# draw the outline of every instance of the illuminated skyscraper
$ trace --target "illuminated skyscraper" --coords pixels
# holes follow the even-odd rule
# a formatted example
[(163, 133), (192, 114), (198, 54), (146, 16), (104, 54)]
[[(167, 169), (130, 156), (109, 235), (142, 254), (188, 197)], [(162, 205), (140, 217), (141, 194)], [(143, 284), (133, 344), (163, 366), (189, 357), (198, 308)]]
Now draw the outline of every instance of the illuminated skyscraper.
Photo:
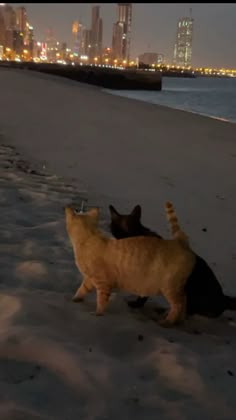
[(102, 46), (103, 26), (102, 20), (100, 17), (100, 6), (93, 6), (92, 8), (92, 12), (91, 33), (91, 41), (90, 58), (99, 57), (103, 56), (102, 55)]
[(33, 56), (34, 44), (34, 33), (33, 28), (30, 24), (29, 26), (28, 33), (28, 43), (30, 58), (34, 57)]
[(174, 55), (173, 64), (183, 67), (187, 67), (191, 66), (192, 54), (192, 50), (193, 28), (193, 20), (191, 16), (189, 17), (185, 17), (178, 20), (176, 37), (176, 41), (174, 51)]
[(74, 55), (78, 57), (79, 47), (78, 37), (79, 23), (78, 21), (74, 21), (72, 24), (72, 51)]
[(82, 35), (83, 35), (83, 25), (77, 21), (74, 21), (72, 24), (72, 51), (74, 55), (75, 59), (76, 58), (80, 55), (81, 55)]
[(113, 29), (112, 45), (113, 57), (119, 60), (124, 60), (128, 62), (130, 57), (131, 30), (132, 16), (132, 3), (118, 3), (118, 21), (114, 24)]

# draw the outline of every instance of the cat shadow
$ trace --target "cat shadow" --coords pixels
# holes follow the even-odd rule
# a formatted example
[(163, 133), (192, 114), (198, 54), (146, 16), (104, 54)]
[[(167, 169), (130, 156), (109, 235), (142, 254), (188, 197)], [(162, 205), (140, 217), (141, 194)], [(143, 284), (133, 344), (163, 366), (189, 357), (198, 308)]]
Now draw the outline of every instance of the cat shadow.
[[(172, 329), (184, 332), (191, 335), (206, 335), (220, 338), (226, 340), (226, 344), (230, 341), (227, 337), (235, 335), (236, 329), (236, 314), (229, 311), (225, 311), (219, 318), (209, 318), (202, 316), (198, 315), (188, 316), (184, 323), (179, 325), (174, 326), (170, 329)], [(144, 307), (139, 309), (129, 308), (130, 312), (134, 314), (134, 317), (142, 322), (152, 321), (158, 324), (163, 318), (167, 312), (168, 308), (163, 306), (160, 306), (153, 302), (148, 302)]]

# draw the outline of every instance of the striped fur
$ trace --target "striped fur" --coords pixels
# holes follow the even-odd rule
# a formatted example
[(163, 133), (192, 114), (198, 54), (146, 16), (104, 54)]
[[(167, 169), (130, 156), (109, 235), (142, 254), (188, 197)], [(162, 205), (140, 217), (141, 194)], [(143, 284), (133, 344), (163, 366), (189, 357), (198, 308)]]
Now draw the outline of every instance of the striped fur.
[(174, 209), (172, 204), (170, 202), (166, 202), (165, 204), (165, 208), (167, 219), (169, 223), (172, 237), (173, 237), (173, 239), (179, 240), (186, 244), (188, 247), (189, 245), (189, 241), (187, 236), (181, 229)]
[(83, 280), (74, 297), (75, 301), (81, 300), (91, 290), (95, 287), (97, 294), (97, 304), (96, 315), (102, 315), (107, 305), (112, 288), (117, 288), (139, 296), (146, 296), (163, 295), (169, 303), (170, 308), (163, 325), (168, 326), (183, 321), (186, 316), (186, 298), (184, 289), (187, 278), (192, 271), (195, 263), (195, 254), (178, 239), (166, 240), (155, 237), (136, 237), (118, 240), (104, 236), (97, 228), (98, 220), (98, 210), (92, 209), (82, 214), (75, 214), (72, 209), (66, 207), (65, 214), (67, 232), (73, 247), (76, 265), (83, 276)]

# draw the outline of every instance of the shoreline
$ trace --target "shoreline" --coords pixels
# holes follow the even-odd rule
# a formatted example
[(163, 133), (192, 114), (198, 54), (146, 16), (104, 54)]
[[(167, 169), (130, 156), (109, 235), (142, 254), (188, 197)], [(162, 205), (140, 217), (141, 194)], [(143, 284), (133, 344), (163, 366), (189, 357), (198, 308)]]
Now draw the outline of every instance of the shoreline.
[(145, 99), (130, 97), (125, 94), (125, 91), (122, 95), (122, 93), (117, 93), (114, 89), (114, 91), (110, 89), (101, 89), (105, 92), (112, 95), (126, 98), (127, 99), (134, 100), (147, 103), (161, 107), (167, 108), (167, 109), (171, 110), (175, 110), (184, 112), (197, 115), (208, 118), (232, 124), (236, 124), (236, 120), (232, 119), (232, 120), (220, 117), (215, 116), (210, 114), (200, 112), (173, 106), (169, 105), (165, 105), (158, 103), (153, 102)]
[[(72, 85), (77, 86), (78, 84), (80, 88), (85, 87), (85, 89), (95, 89), (106, 94), (108, 94), (134, 101), (144, 102), (144, 103), (153, 105), (164, 108), (167, 110), (174, 110), (188, 113), (196, 115), (202, 117), (204, 117), (227, 123), (236, 124), (236, 120), (231, 120), (226, 118), (214, 116), (214, 115), (186, 109), (179, 107), (175, 107), (168, 105), (157, 103), (143, 99), (137, 98), (133, 98), (126, 95), (127, 90), (121, 91), (121, 93), (116, 94), (117, 90), (115, 89), (104, 88), (96, 85), (83, 83), (75, 80), (64, 77), (42, 72), (42, 73), (35, 72), (27, 69), (21, 70), (12, 68), (11, 71), (29, 72), (32, 75), (37, 74), (35, 75), (44, 76), (42, 75), (49, 76), (45, 78), (56, 82), (61, 78), (63, 83), (67, 81)], [(0, 70), (6, 71), (9, 69), (0, 66)], [(133, 90), (132, 93), (141, 92)], [(149, 91), (143, 91), (142, 92), (146, 93)], [(201, 77), (206, 77), (205, 75)]]

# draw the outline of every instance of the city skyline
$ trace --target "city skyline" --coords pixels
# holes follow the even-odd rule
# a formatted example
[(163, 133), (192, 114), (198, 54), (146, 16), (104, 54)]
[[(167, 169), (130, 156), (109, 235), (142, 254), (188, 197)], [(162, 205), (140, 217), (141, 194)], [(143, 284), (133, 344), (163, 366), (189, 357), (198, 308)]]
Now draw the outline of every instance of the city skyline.
[[(236, 4), (230, 4), (168, 4), (137, 4), (133, 3), (132, 20), (131, 53), (131, 57), (135, 58), (142, 53), (150, 51), (164, 54), (167, 62), (172, 63), (176, 33), (176, 26), (178, 19), (188, 15), (191, 7), (194, 20), (193, 51), (192, 66), (204, 66), (236, 68), (236, 57), (234, 53), (234, 41), (236, 34)], [(93, 4), (56, 4), (8, 3), (14, 7), (25, 6), (31, 23), (34, 28), (35, 38), (42, 40), (45, 35), (45, 30), (49, 28), (53, 29), (56, 38), (61, 42), (70, 42), (71, 32), (71, 25), (74, 20), (79, 20), (88, 28), (90, 24), (91, 8)], [(100, 8), (100, 13), (103, 20), (103, 44), (110, 47), (112, 43), (112, 31), (113, 25), (116, 20), (116, 3), (110, 4), (96, 3)]]

